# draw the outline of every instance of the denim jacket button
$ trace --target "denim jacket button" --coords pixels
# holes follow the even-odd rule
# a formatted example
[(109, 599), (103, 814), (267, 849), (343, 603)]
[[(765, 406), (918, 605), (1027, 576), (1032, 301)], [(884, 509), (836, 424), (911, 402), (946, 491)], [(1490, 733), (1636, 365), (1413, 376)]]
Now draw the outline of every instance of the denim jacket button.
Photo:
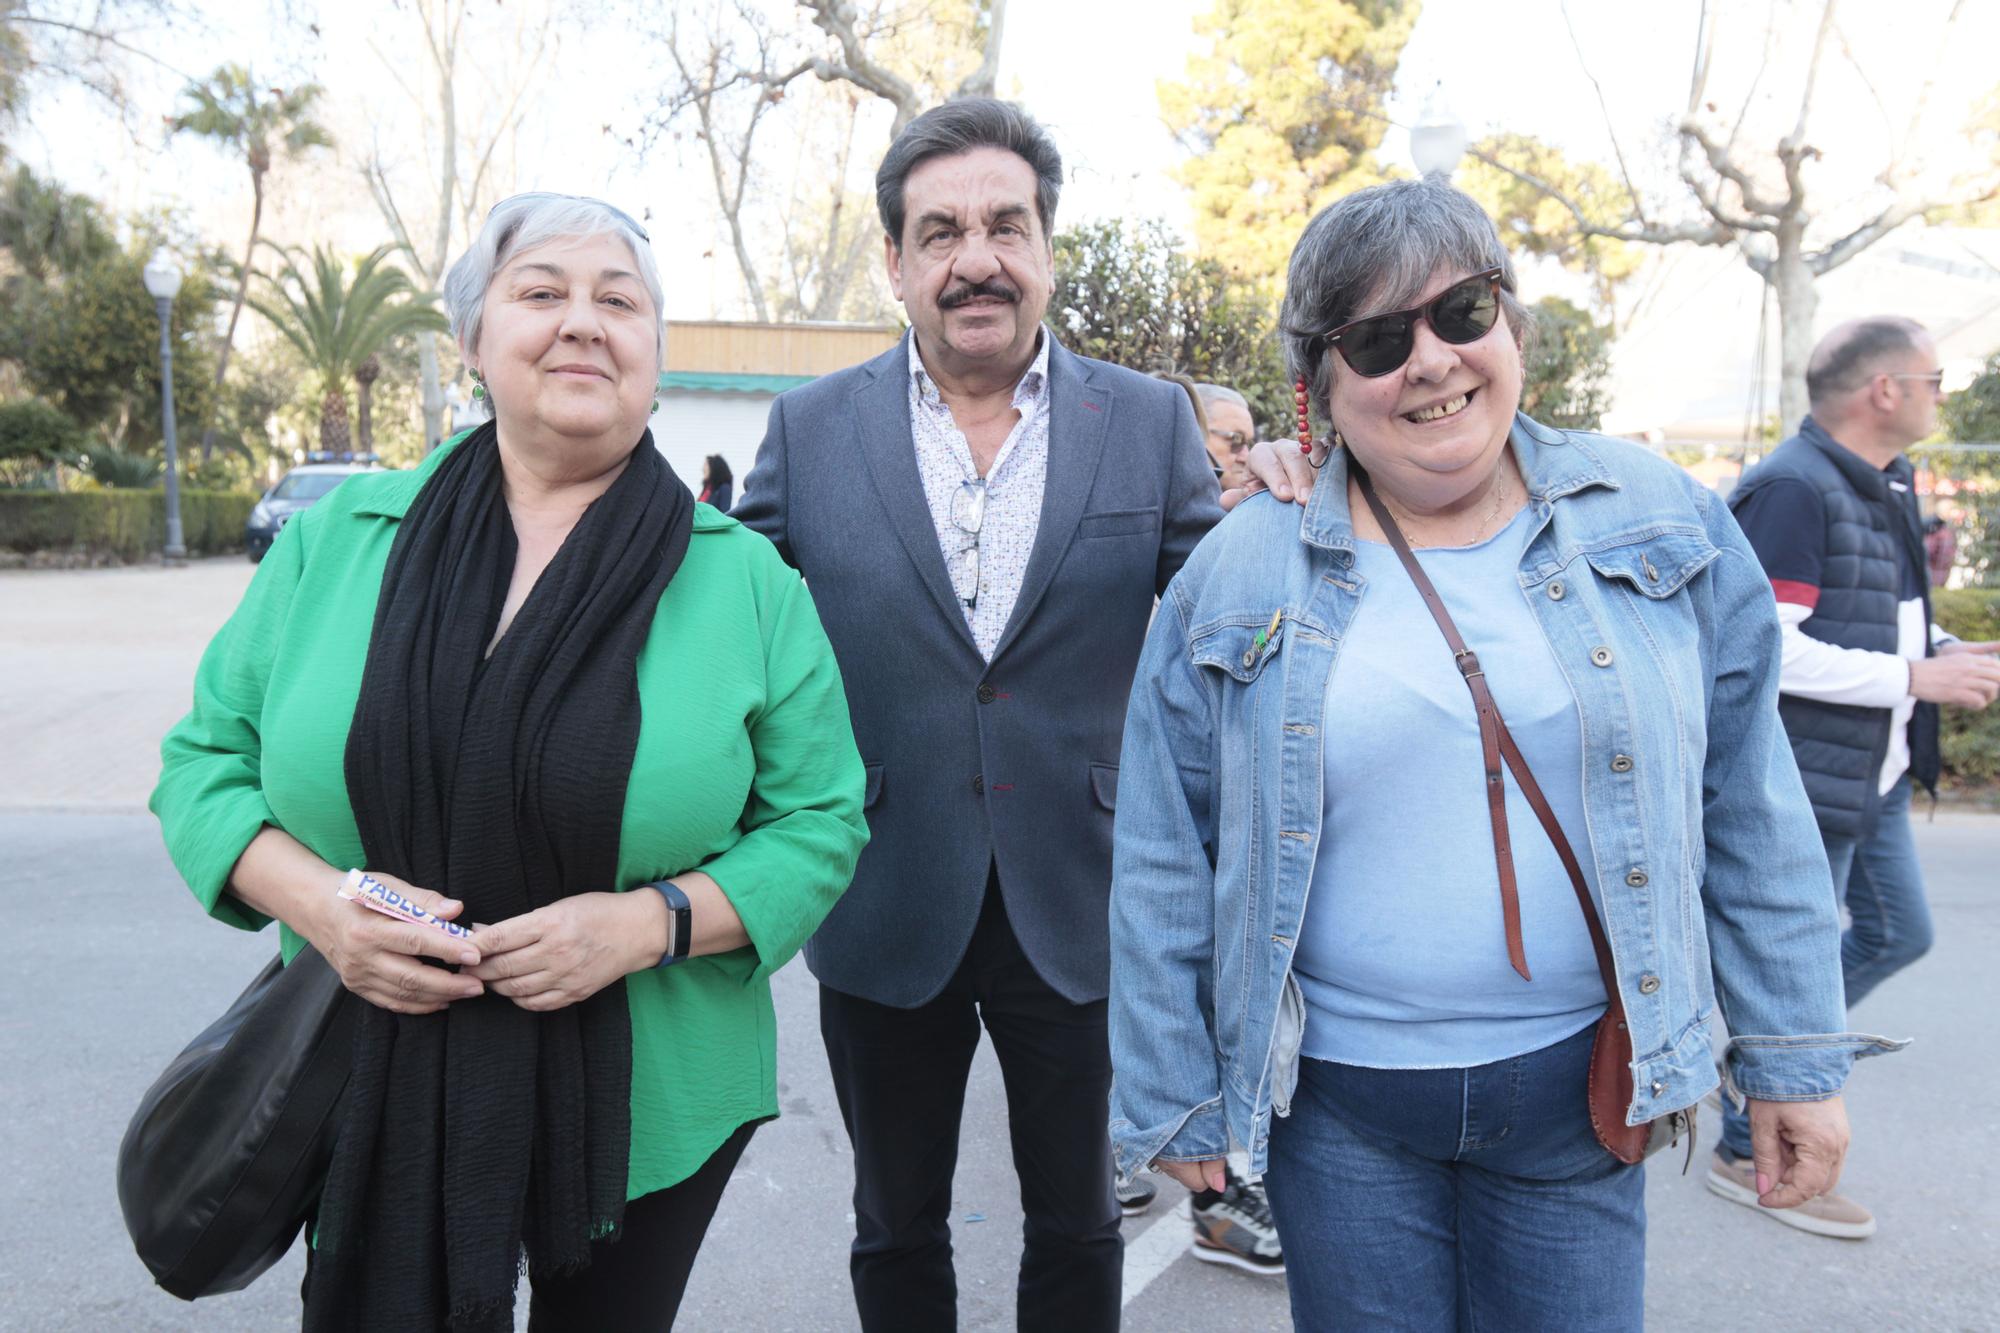
[(1554, 580), (1548, 585), (1547, 594), (1552, 601), (1559, 601), (1563, 599), (1566, 593), (1566, 588), (1562, 580)]
[(1634, 888), (1644, 887), (1649, 881), (1647, 873), (1640, 868), (1632, 868), (1624, 879), (1627, 885)]
[(1650, 973), (1641, 977), (1638, 988), (1641, 994), (1650, 995), (1655, 993), (1660, 989), (1661, 983), (1658, 976)]
[(1604, 646), (1598, 646), (1591, 651), (1591, 659), (1592, 663), (1599, 667), (1607, 667), (1613, 662), (1613, 655), (1610, 649)]
[(1621, 773), (1630, 772), (1634, 765), (1633, 759), (1629, 755), (1617, 754), (1610, 762), (1610, 767), (1613, 772)]

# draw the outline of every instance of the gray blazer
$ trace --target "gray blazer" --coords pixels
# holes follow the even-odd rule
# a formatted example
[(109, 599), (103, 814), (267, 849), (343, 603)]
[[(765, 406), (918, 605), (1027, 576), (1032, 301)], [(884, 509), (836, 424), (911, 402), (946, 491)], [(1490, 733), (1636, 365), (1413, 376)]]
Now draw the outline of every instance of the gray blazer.
[(961, 962), (977, 922), (990, 864), (996, 864), (1009, 920), (1038, 975), (1072, 1003), (1106, 996), (1112, 829), (1126, 700), (1155, 600), (1220, 514), (1217, 485), (1185, 393), (1175, 385), (1051, 347), (1049, 466), (1039, 528), (1018, 601), (990, 664), (981, 659), (952, 588), (920, 479), (910, 422), (907, 336), (882, 356), (780, 395), (733, 516), (770, 538), (806, 579), (842, 671), (857, 743), (867, 771), (865, 804), (872, 834), (851, 886), (805, 949), (810, 968), (826, 986), (880, 1003), (912, 1008), (937, 996)]

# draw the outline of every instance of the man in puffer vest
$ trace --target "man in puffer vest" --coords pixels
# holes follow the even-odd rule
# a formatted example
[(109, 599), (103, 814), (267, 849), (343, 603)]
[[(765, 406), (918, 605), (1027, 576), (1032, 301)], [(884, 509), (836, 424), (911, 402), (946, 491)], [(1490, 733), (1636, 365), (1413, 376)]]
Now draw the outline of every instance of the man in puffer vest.
[[(1933, 791), (1939, 770), (1937, 704), (1984, 709), (2000, 691), (2000, 644), (1959, 642), (1932, 625), (1924, 544), (1911, 464), (1902, 452), (1934, 431), (1942, 376), (1932, 340), (1919, 323), (1890, 315), (1836, 326), (1814, 349), (1807, 372), (1810, 412), (1795, 435), (1744, 476), (1729, 502), (1772, 582), (1783, 630), (1780, 711), (1825, 842), (1836, 892), (1843, 894), (1852, 921), (1841, 942), (1848, 1007), (1929, 949), (1933, 931), (1908, 819), (1912, 780)], [(1731, 1108), (1707, 1183), (1720, 1196), (1754, 1206), (1757, 1198), (1747, 1118)], [(1859, 1239), (1876, 1230), (1869, 1210), (1835, 1193), (1795, 1210), (1762, 1210), (1765, 1216), (1816, 1234)]]

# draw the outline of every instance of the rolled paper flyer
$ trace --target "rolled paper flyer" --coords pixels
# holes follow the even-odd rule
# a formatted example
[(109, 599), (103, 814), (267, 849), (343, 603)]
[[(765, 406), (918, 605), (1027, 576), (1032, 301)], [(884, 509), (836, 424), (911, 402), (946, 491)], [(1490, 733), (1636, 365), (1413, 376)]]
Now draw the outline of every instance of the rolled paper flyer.
[(469, 940), (473, 933), (469, 928), (436, 916), (356, 867), (349, 871), (336, 894), (391, 917), (436, 928), (456, 938)]

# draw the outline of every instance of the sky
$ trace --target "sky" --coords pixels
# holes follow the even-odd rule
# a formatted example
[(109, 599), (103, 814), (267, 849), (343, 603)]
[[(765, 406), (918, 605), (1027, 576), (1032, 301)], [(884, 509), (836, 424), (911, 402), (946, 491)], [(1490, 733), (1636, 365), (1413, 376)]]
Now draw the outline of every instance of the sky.
[[(1435, 89), (1475, 136), (1503, 129), (1539, 136), (1577, 157), (1609, 162), (1620, 149), (1639, 182), (1672, 188), (1671, 126), (1686, 107), (1701, 4), (1696, 0), (1570, 0), (1571, 37), (1562, 0), (1427, 0), (1403, 57), (1389, 115), (1407, 125)], [(560, 7), (554, 49), (529, 65), (510, 58), (506, 26), (529, 6), (475, 6), (485, 26), (471, 53), (511, 88), (510, 71), (531, 71), (534, 113), (501, 170), (516, 187), (597, 194), (646, 219), (662, 264), (669, 318), (746, 317), (737, 277), (714, 204), (705, 159), (667, 142), (642, 157), (626, 141), (662, 80), (658, 46), (623, 24), (580, 20), (598, 6)], [(1170, 171), (1185, 156), (1158, 116), (1157, 82), (1179, 76), (1200, 44), (1193, 22), (1209, 0), (1011, 0), (999, 89), (1027, 104), (1055, 135), (1070, 168), (1063, 220), (1158, 217), (1185, 232), (1187, 200)], [(245, 59), (272, 81), (314, 77), (329, 88), (328, 116), (343, 149), (281, 182), (271, 228), (283, 237), (367, 249), (385, 236), (355, 165), (370, 150), (414, 173), (423, 162), (416, 105), (396, 84), (417, 66), (408, 11), (384, 0), (315, 7), (306, 0), (232, 0), (200, 7), (205, 29), (165, 34), (150, 48), (178, 71), (207, 70), (221, 58)], [(1970, 3), (1948, 48), (1937, 41), (1949, 0), (1845, 5), (1817, 91), (1809, 138), (1827, 152), (1812, 168), (1815, 208), (1834, 232), (1863, 217), (1882, 192), (1875, 179), (1899, 141), (1928, 74), (1931, 123), (1945, 131), (1963, 123), (1976, 96), (1995, 85), (1990, 52), (2000, 48), (2000, 4)], [(250, 195), (242, 168), (199, 140), (164, 141), (158, 119), (171, 112), (178, 76), (140, 65), (133, 71), (137, 137), (75, 90), (42, 95), (11, 142), (27, 162), (126, 211), (178, 207), (202, 233), (233, 247), (247, 228)], [(1679, 410), (1660, 399), (1739, 400), (1754, 352), (1758, 283), (1732, 253), (1683, 249), (1661, 259), (1624, 296), (1621, 315), (1652, 364), (1701, 340), (1723, 344), (1716, 385), (1661, 394), (1657, 377), (1621, 363), (1621, 399), (1648, 423)], [(1796, 78), (1820, 8), (1806, 0), (1712, 0), (1721, 36), (1708, 90), (1720, 118), (1744, 110), (1745, 145), (1769, 145), (1792, 128), (1801, 91)], [(1550, 267), (1524, 272), (1525, 294), (1575, 293), (1574, 282)], [(1391, 162), (1407, 159), (1404, 135), (1392, 129), (1381, 151)], [(1919, 147), (1956, 152), (1957, 137), (1934, 131)], [(857, 184), (872, 174), (872, 161), (856, 164)], [(1991, 348), (1955, 352), (1967, 365)], [(1727, 339), (1703, 326), (1727, 320)]]

